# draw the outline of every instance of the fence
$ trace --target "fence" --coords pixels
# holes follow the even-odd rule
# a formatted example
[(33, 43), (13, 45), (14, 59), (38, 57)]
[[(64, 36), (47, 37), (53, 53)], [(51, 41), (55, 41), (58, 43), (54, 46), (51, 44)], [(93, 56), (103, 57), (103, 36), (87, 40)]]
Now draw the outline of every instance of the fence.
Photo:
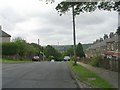
[(118, 71), (118, 65), (119, 61), (118, 63), (119, 60), (117, 59), (111, 58), (113, 59), (106, 59), (108, 58), (101, 60), (99, 66), (100, 67), (104, 67), (102, 68), (108, 69), (114, 71)]
[[(120, 60), (115, 58), (107, 59), (109, 58), (106, 58), (98, 60), (98, 64), (97, 67), (99, 67), (111, 70), (112, 71), (118, 71), (120, 62)], [(84, 59), (80, 61), (87, 64), (90, 64), (91, 60), (92, 59)]]

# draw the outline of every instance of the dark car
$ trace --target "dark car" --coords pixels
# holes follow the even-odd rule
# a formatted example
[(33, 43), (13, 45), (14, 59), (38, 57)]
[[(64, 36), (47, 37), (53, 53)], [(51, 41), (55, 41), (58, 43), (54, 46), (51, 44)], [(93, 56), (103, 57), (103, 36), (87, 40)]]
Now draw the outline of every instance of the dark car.
[(39, 61), (40, 60), (39, 56), (33, 56), (32, 61)]

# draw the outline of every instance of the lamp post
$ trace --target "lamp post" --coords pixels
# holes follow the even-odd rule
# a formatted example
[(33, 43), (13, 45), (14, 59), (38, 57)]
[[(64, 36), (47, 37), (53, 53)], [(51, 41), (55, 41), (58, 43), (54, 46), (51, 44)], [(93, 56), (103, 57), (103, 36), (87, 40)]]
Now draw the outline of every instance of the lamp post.
[(74, 9), (74, 5), (72, 6), (72, 10), (73, 22), (73, 35), (74, 47), (73, 45), (74, 51), (74, 64), (75, 66), (77, 61), (76, 58), (76, 39), (75, 26), (75, 20)]

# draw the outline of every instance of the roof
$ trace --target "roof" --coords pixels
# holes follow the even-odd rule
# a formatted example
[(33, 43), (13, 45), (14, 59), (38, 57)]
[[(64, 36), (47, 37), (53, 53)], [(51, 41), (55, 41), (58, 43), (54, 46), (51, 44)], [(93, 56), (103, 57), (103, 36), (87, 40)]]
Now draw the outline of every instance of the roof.
[(106, 42), (108, 43), (109, 42), (118, 42), (118, 35), (116, 34), (117, 35), (111, 38), (108, 38)]
[(96, 49), (98, 47), (106, 47), (107, 45), (107, 43), (112, 42), (118, 42), (118, 37), (117, 33), (114, 37), (110, 38), (108, 38), (104, 40), (101, 42), (91, 45), (92, 46), (88, 48), (90, 49)]
[(5, 32), (1, 30), (0, 31), (0, 37), (11, 37), (11, 35), (10, 35)]

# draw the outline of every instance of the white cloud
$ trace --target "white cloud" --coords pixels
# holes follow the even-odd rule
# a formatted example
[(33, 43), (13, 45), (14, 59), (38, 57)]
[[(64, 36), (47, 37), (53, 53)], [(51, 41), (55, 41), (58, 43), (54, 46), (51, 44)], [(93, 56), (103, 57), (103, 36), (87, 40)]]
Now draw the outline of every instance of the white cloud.
[[(58, 42), (61, 44), (73, 44), (73, 38), (72, 31), (73, 33), (72, 26), (72, 16), (71, 12), (64, 14), (66, 15), (60, 16), (59, 15), (55, 9), (55, 7), (60, 0), (57, 0), (57, 2), (52, 4), (46, 4), (45, 1), (33, 0), (0, 0), (0, 23), (3, 27), (3, 30), (10, 34), (11, 34), (12, 38), (19, 37), (21, 37), (26, 40), (26, 41), (31, 43), (32, 42), (37, 43), (38, 38), (40, 39), (40, 43), (43, 45), (51, 44), (57, 44)], [(77, 42), (86, 43), (92, 42), (96, 39), (102, 37), (103, 37), (104, 33), (110, 34), (108, 33), (112, 32), (110, 31), (115, 32), (118, 24), (118, 17), (117, 12), (99, 11), (98, 9), (96, 12), (90, 13), (82, 13), (78, 16), (76, 18), (76, 34)]]

